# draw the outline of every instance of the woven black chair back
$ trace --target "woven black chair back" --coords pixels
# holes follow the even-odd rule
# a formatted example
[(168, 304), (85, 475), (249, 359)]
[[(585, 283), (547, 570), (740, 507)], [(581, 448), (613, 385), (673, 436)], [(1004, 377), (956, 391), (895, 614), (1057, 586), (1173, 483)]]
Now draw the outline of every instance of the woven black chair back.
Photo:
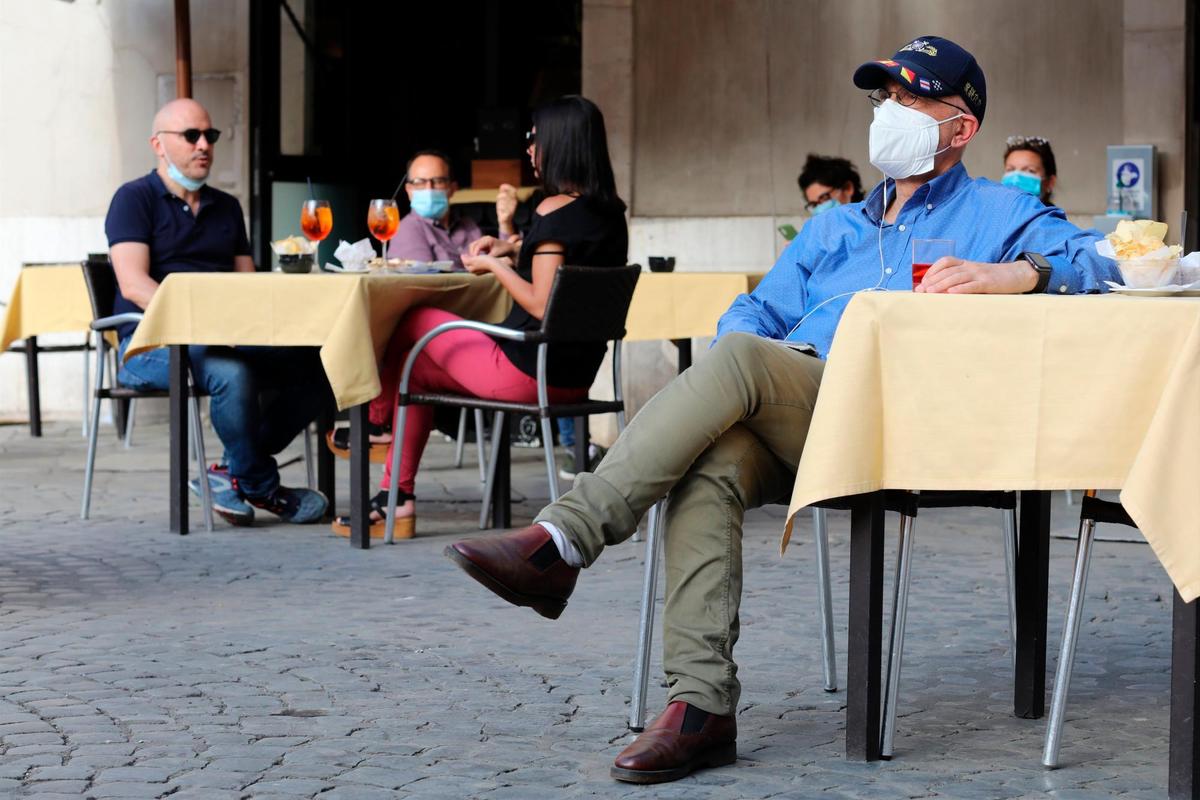
[(87, 260), (82, 263), (84, 277), (95, 320), (112, 315), (117, 291), (117, 282), (113, 268), (105, 254), (89, 254)]
[(550, 292), (538, 339), (549, 342), (597, 342), (621, 339), (625, 336), (625, 320), (641, 269), (638, 265), (619, 267), (590, 267), (563, 265), (558, 270)]

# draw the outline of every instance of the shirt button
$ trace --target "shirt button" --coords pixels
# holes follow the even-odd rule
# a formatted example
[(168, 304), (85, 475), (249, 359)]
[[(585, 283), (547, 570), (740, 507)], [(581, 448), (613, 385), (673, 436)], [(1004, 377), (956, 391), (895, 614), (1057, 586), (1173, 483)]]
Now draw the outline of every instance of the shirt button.
[(902, 232), (906, 230), (906, 226), (903, 224), (898, 225), (898, 230)]
[(933, 209), (933, 205), (931, 204), (927, 204), (926, 207), (927, 210), (931, 210)]
[(1059, 288), (1059, 293), (1064, 294), (1068, 292), (1068, 287), (1065, 285), (1061, 285)]
[(892, 268), (886, 268), (884, 273), (889, 275), (892, 274), (893, 270)]

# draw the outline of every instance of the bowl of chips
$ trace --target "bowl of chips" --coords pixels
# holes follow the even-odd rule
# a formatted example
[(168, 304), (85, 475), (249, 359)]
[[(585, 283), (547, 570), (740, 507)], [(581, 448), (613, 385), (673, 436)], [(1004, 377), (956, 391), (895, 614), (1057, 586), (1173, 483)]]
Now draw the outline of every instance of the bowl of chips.
[(1150, 220), (1121, 220), (1114, 231), (1096, 244), (1099, 254), (1115, 259), (1124, 284), (1131, 288), (1155, 288), (1176, 283), (1179, 271), (1179, 257), (1182, 249), (1179, 245), (1167, 246), (1164, 242), (1167, 232), (1167, 224)]

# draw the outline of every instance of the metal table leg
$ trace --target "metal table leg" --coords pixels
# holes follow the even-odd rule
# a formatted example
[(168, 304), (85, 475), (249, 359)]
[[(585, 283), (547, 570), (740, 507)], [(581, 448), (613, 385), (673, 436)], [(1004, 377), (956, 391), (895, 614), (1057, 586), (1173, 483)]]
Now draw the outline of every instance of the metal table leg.
[(188, 385), (188, 360), (186, 346), (171, 345), (169, 349), (169, 385), (170, 493), (170, 531), (184, 535), (188, 533), (188, 419), (189, 408)]
[(688, 338), (686, 339), (672, 339), (671, 341), (676, 347), (678, 352), (677, 357), (677, 367), (678, 373), (682, 373), (692, 365), (692, 340)]
[(491, 489), (491, 499), (492, 527), (498, 529), (511, 528), (511, 474), (510, 415), (504, 414), (502, 419), (493, 423), (498, 429), (494, 441), (492, 458), (495, 465)]
[(1030, 719), (1042, 718), (1045, 709), (1046, 646), (1049, 531), (1050, 519), (1050, 493), (1045, 491), (1023, 491), (1020, 498), (1020, 519), (1017, 557), (1016, 594), (1017, 615), (1016, 664), (1014, 679), (1014, 715)]
[(857, 761), (877, 761), (880, 755), (881, 647), (882, 624), (884, 509), (882, 492), (858, 495), (854, 500), (851, 513), (851, 533), (847, 677), (846, 758)]
[(38, 342), (36, 336), (30, 336), (25, 341), (25, 348), (29, 411), (29, 422), (31, 437), (42, 437), (42, 425), (40, 403), (40, 386), (38, 356)]
[(1197, 722), (1200, 717), (1200, 705), (1196, 692), (1197, 682), (1200, 678), (1200, 661), (1197, 657), (1200, 638), (1200, 617), (1197, 613), (1197, 600), (1186, 604), (1175, 590), (1173, 608), (1170, 724), (1168, 775), (1168, 795), (1171, 800), (1197, 800), (1200, 796), (1200, 738), (1197, 734)]
[(317, 488), (324, 494), (328, 501), (326, 520), (332, 520), (336, 513), (336, 473), (334, 456), (326, 444), (326, 434), (334, 428), (335, 415), (333, 409), (327, 409), (320, 414), (317, 420), (317, 434), (318, 438), (316, 451), (317, 471)]
[(364, 403), (352, 407), (349, 412), (350, 424), (350, 507), (351, 529), (350, 542), (352, 547), (363, 549), (370, 549), (369, 492), (369, 467), (368, 404)]

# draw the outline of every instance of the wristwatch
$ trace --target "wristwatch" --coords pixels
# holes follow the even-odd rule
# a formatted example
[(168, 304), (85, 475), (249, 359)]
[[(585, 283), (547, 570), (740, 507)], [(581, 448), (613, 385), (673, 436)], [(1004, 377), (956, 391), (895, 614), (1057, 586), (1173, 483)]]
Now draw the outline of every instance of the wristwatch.
[(1028, 291), (1029, 294), (1041, 293), (1045, 291), (1049, 283), (1052, 271), (1052, 267), (1050, 263), (1045, 257), (1040, 254), (1026, 251), (1020, 254), (1019, 260), (1024, 260), (1032, 266), (1038, 274), (1037, 282), (1034, 288)]

